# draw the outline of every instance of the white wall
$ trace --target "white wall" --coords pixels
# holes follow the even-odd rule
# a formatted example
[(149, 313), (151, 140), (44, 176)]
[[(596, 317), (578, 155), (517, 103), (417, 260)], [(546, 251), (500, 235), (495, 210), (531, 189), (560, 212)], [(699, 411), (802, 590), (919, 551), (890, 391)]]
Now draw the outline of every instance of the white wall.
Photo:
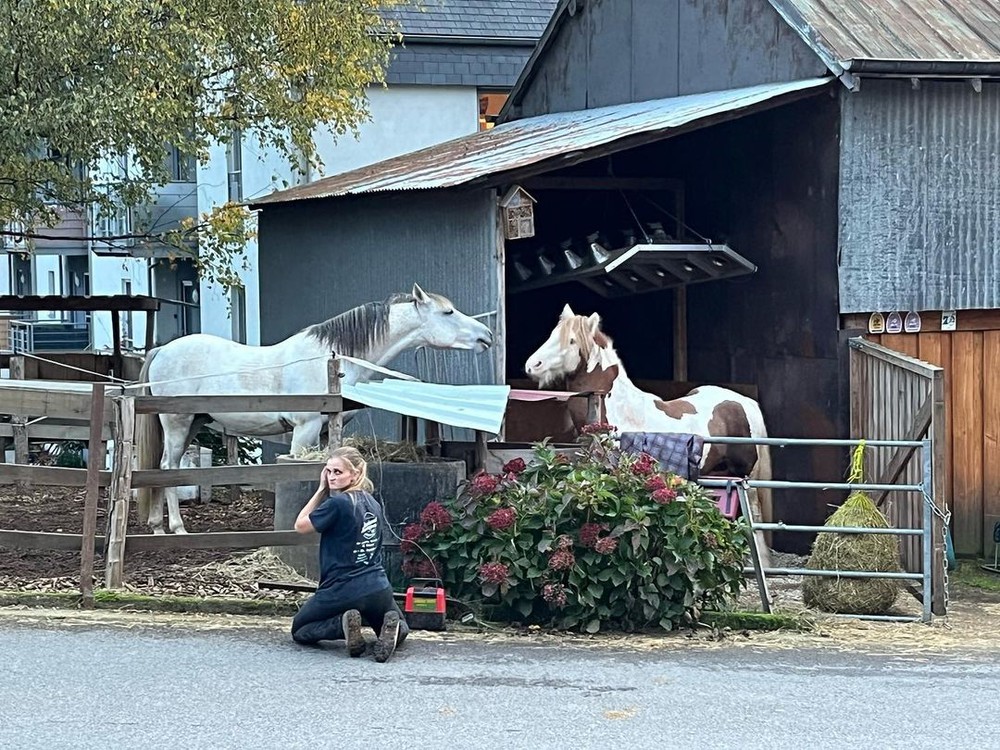
[[(308, 175), (310, 181), (370, 164), (477, 131), (478, 125), (478, 96), (475, 87), (394, 86), (390, 89), (370, 88), (368, 93), (371, 120), (361, 126), (359, 138), (347, 134), (337, 140), (324, 128), (317, 129), (313, 136), (325, 167)], [(294, 173), (287, 161), (272, 150), (261, 149), (254, 135), (245, 135), (243, 142), (243, 196), (246, 201), (306, 180)], [(198, 212), (203, 213), (228, 200), (226, 148), (219, 146), (211, 150), (209, 161), (198, 166)], [(203, 332), (232, 338), (232, 324), (229, 301), (217, 288), (202, 282), (200, 289), (201, 325)], [(260, 343), (259, 322), (259, 281), (257, 273), (257, 245), (254, 240), (246, 247), (250, 270), (240, 273), (246, 287), (247, 343), (255, 345)]]
[[(119, 295), (123, 293), (123, 279), (132, 280), (132, 295), (145, 295), (150, 294), (147, 260), (142, 258), (98, 256), (91, 253), (90, 260), (91, 295)], [(113, 338), (111, 312), (93, 312), (92, 319), (92, 340), (94, 350), (113, 350)], [(145, 341), (145, 312), (132, 312), (133, 341), (136, 347), (142, 347)], [(121, 313), (121, 324), (124, 330), (126, 313)]]
[(11, 265), (11, 259), (8, 253), (4, 252), (0, 254), (0, 294), (13, 294), (13, 289), (11, 285), (10, 273)]
[(414, 86), (395, 85), (388, 89), (372, 87), (368, 91), (370, 120), (361, 126), (359, 139), (347, 134), (336, 141), (326, 128), (318, 128), (313, 136), (324, 165), (322, 173), (310, 175), (311, 180), (351, 170), (471, 133), (478, 129), (478, 97), (476, 87)]

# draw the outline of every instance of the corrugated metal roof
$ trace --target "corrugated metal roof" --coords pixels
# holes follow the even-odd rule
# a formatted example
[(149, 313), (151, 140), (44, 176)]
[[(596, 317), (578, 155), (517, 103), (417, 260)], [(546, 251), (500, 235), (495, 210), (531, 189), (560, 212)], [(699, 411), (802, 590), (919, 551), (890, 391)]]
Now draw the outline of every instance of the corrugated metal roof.
[(344, 397), (374, 408), (382, 409), (396, 413), (426, 419), (450, 426), (483, 431), (492, 434), (500, 432), (511, 388), (506, 385), (450, 385), (387, 379), (382, 381), (370, 382), (341, 386)]
[(557, 0), (417, 0), (385, 10), (386, 16), (398, 20), (403, 36), (455, 36), (492, 39), (503, 38), (515, 38), (535, 40), (541, 35), (556, 5)]
[(829, 56), (838, 63), (854, 60), (955, 61), (1000, 61), (1000, 0), (769, 0), (776, 9), (830, 65)]
[(648, 141), (664, 136), (672, 130), (694, 123), (745, 114), (782, 99), (806, 92), (829, 82), (828, 77), (784, 83), (764, 85), (526, 118), (358, 169), (273, 193), (255, 201), (253, 206), (364, 193), (454, 187), (513, 170), (537, 165), (558, 157), (562, 165), (593, 156), (583, 152), (620, 141), (627, 141), (622, 148), (635, 146), (635, 137), (646, 135)]

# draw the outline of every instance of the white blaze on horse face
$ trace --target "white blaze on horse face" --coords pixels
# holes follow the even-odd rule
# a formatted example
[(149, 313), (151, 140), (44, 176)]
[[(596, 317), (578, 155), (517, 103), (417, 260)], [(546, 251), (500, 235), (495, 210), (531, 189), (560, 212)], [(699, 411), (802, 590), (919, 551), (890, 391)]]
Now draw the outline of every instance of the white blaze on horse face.
[(456, 309), (453, 303), (443, 296), (427, 294), (416, 283), (413, 288), (414, 304), (421, 321), (420, 334), (426, 345), (438, 349), (449, 349), (472, 350), (479, 352), (487, 351), (493, 343), (493, 333), (489, 327)]
[[(561, 317), (559, 322), (548, 338), (528, 359), (525, 364), (525, 372), (541, 386), (545, 386), (560, 378), (576, 371), (581, 361), (580, 345), (571, 335), (564, 345), (563, 327), (569, 325), (570, 319)], [(569, 309), (568, 304), (563, 312)]]

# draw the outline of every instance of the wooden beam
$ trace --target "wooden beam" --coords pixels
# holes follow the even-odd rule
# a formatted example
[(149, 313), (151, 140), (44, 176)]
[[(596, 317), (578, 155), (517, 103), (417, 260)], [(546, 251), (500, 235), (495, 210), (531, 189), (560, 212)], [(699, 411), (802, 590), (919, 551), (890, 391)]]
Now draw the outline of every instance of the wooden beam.
[[(86, 471), (86, 488), (82, 529), (80, 586), (82, 598), (81, 604), (85, 608), (92, 608), (94, 604), (93, 591), (94, 557), (94, 547), (99, 489), (99, 470), (104, 464), (104, 452), (101, 437), (105, 399), (105, 390), (103, 384), (95, 383), (92, 388), (91, 433), (89, 442), (88, 463)], [(116, 446), (116, 453), (121, 453), (121, 446)]]
[[(60, 441), (64, 440), (81, 441), (89, 440), (90, 428), (82, 425), (51, 424), (46, 420), (26, 425), (25, 429), (29, 440), (42, 441), (40, 440)], [(0, 423), (0, 438), (12, 438), (14, 433), (14, 426), (9, 423)], [(102, 439), (107, 441), (110, 437), (110, 432), (105, 425), (102, 434)]]
[[(981, 310), (957, 310), (956, 331), (966, 331), (1000, 330), (1000, 309), (985, 309)], [(845, 313), (840, 316), (840, 330), (860, 330), (867, 331), (870, 313)], [(921, 333), (941, 332), (941, 311), (924, 311), (919, 313), (921, 320)], [(913, 336), (917, 334), (900, 333), (898, 334), (884, 334), (886, 342), (895, 337), (902, 337)], [(906, 311), (901, 309), (900, 314), (905, 315)]]
[(145, 317), (145, 350), (146, 354), (154, 348), (155, 334), (155, 311), (147, 311)]
[[(85, 487), (87, 480), (87, 470), (83, 469), (15, 464), (7, 464), (0, 468), (0, 483), (20, 482), (30, 486), (34, 485), (51, 486), (60, 485), (66, 487)], [(100, 487), (108, 486), (110, 482), (110, 471), (99, 471), (98, 475)]]
[(682, 180), (670, 178), (644, 177), (552, 177), (540, 176), (525, 179), (521, 183), (527, 190), (602, 190), (606, 191), (625, 190), (650, 191), (681, 191), (685, 188)]
[(325, 394), (307, 395), (260, 395), (190, 396), (172, 396), (168, 397), (146, 396), (135, 396), (135, 406), (136, 414), (163, 414), (178, 413), (183, 414), (249, 412), (307, 412), (340, 413), (344, 407), (344, 401), (340, 395)]
[[(326, 413), (327, 431), (327, 446), (328, 454), (342, 445), (343, 419), (342, 411), (343, 407), (342, 402), (340, 407), (328, 410), (320, 408), (320, 411)], [(341, 399), (341, 382), (342, 376), (340, 360), (332, 355), (328, 365), (328, 392), (330, 398)]]
[(269, 484), (276, 482), (314, 480), (322, 461), (309, 462), (246, 466), (231, 466), (179, 469), (134, 470), (132, 474), (132, 488), (169, 487), (196, 485)]
[(673, 344), (673, 377), (675, 381), (686, 381), (688, 377), (688, 345), (687, 300), (686, 287), (681, 286), (674, 289)]
[(0, 310), (17, 311), (152, 311), (160, 310), (161, 300), (156, 297), (120, 295), (86, 296), (28, 295), (23, 296), (9, 295), (0, 295)]
[(319, 534), (302, 534), (293, 530), (269, 531), (207, 532), (203, 533), (130, 535), (126, 538), (128, 551), (147, 551), (169, 549), (250, 549), (273, 546), (295, 546), (315, 544), (319, 541)]
[[(301, 534), (292, 530), (282, 531), (213, 532), (181, 534), (131, 535), (127, 537), (128, 552), (170, 549), (251, 549), (268, 546), (295, 546), (316, 544), (319, 537), (315, 534)], [(0, 529), (0, 547), (6, 548), (53, 551), (80, 551), (83, 534), (10, 530)], [(105, 536), (97, 535), (93, 538), (95, 550), (103, 547), (106, 540)]]
[(120, 312), (117, 310), (111, 310), (113, 345), (113, 354), (117, 361), (116, 364), (120, 365), (120, 361), (122, 352), (121, 347), (121, 329)]
[[(0, 414), (23, 415), (31, 417), (44, 416), (55, 418), (78, 419), (88, 419), (91, 409), (91, 398), (90, 391), (76, 391), (26, 387), (7, 388), (0, 385)], [(106, 402), (104, 420), (110, 421), (110, 404)], [(105, 383), (105, 388), (111, 388), (120, 393), (120, 388)]]

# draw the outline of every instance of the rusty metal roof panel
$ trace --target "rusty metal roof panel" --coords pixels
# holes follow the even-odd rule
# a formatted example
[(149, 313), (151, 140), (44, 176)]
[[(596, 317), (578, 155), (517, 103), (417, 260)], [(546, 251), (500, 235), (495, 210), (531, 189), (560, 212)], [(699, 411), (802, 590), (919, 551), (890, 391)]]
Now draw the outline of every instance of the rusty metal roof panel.
[(592, 149), (627, 140), (630, 146), (636, 136), (663, 137), (672, 130), (695, 123), (738, 116), (804, 93), (830, 82), (828, 77), (765, 85), (539, 116), (515, 121), (358, 169), (273, 193), (254, 201), (254, 206), (364, 193), (456, 187), (481, 179), (559, 159), (564, 163)]
[(775, 8), (829, 64), (860, 60), (935, 62), (973, 61), (980, 62), (1000, 62), (1000, 0), (769, 0)]

